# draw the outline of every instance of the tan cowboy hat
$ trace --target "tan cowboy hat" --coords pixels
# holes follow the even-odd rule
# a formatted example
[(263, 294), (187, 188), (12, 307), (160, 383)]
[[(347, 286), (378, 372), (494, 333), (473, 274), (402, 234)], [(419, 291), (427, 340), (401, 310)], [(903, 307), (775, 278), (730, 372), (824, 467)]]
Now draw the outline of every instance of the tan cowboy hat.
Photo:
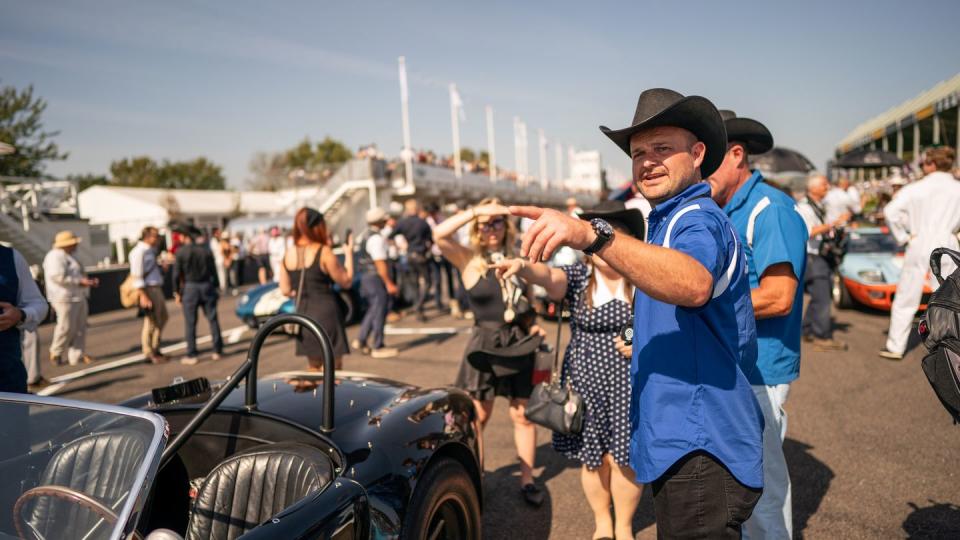
[(63, 248), (78, 245), (82, 240), (82, 238), (78, 237), (71, 231), (61, 231), (56, 234), (53, 245), (53, 248)]

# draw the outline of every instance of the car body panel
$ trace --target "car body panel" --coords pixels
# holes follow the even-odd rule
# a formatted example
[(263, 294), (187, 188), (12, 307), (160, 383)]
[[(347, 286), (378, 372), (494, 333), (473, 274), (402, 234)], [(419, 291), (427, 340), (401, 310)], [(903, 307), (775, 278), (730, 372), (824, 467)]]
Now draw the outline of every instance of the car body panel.
[[(858, 303), (871, 308), (886, 311), (890, 311), (903, 263), (903, 254), (897, 250), (885, 250), (881, 251), (857, 252), (847, 251), (838, 269), (838, 273), (851, 298)], [(857, 228), (850, 232), (848, 249), (856, 249), (856, 241), (869, 241), (869, 235), (890, 235), (884, 228)], [(933, 289), (929, 271), (926, 277), (920, 309), (926, 309), (926, 300)]]
[[(278, 314), (284, 314), (295, 313), (295, 300), (282, 294), (277, 283), (267, 283), (252, 288), (242, 295), (237, 302), (235, 309), (236, 316), (252, 328), (256, 328), (266, 320)], [(359, 293), (359, 277), (355, 277), (349, 293), (353, 305), (359, 307), (362, 311), (364, 303)], [(338, 285), (334, 285), (333, 290), (339, 294), (343, 289)], [(358, 314), (354, 313), (349, 319), (356, 319)]]
[[(387, 538), (399, 535), (410, 499), (417, 482), (432, 460), (441, 455), (455, 456), (473, 478), (479, 496), (482, 467), (478, 427), (472, 402), (467, 394), (457, 389), (424, 389), (371, 375), (344, 371), (337, 373), (334, 407), (336, 423), (333, 433), (320, 435), (323, 396), (322, 373), (295, 371), (263, 376), (258, 379), (256, 410), (248, 413), (263, 415), (289, 422), (332, 442), (341, 454), (334, 461), (341, 466), (341, 478), (356, 482), (364, 488), (369, 504), (371, 535)], [(145, 408), (162, 414), (200, 409), (202, 403), (154, 406), (149, 395), (144, 394), (125, 402), (125, 406)], [(243, 389), (238, 388), (218, 407), (218, 411), (247, 414)], [(302, 383), (306, 381), (317, 385), (304, 391)]]

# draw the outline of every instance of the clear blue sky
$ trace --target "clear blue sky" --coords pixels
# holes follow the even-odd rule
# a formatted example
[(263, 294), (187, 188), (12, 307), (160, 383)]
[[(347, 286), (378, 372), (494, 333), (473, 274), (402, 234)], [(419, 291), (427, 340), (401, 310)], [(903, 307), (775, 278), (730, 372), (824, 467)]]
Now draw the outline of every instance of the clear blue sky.
[(645, 88), (663, 86), (710, 98), (716, 105), (762, 121), (771, 129), (778, 144), (798, 149), (822, 167), (837, 142), (857, 124), (960, 71), (960, 1), (767, 2), (472, 2), (455, 8), (452, 2), (265, 2), (25, 1), (0, 0), (0, 84), (33, 85), (49, 103), (46, 126), (62, 131), (57, 141), (72, 157), (49, 168), (49, 173), (105, 173), (111, 160), (134, 155), (179, 159), (205, 155), (223, 166), (231, 186), (243, 186), (253, 153), (289, 148), (304, 137), (335, 136), (353, 147), (374, 141), (391, 156), (402, 146), (396, 56), (406, 55), (409, 68), (413, 145), (451, 153), (448, 82), (457, 82), (467, 108), (461, 135), (465, 146), (485, 147), (483, 105), (492, 104), (496, 114), (498, 162), (513, 166), (512, 117), (517, 114), (529, 124), (531, 172), (537, 171), (535, 132), (542, 127), (550, 139), (602, 151), (606, 166), (628, 172), (628, 160), (596, 130), (599, 123), (618, 128), (629, 124), (638, 93)]

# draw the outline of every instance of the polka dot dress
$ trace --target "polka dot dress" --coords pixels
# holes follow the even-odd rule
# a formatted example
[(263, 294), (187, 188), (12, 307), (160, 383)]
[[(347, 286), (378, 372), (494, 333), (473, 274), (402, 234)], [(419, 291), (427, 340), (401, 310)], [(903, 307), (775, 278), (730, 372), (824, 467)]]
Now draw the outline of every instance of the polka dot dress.
[(571, 338), (564, 356), (562, 375), (564, 382), (569, 377), (572, 386), (583, 398), (585, 405), (584, 425), (581, 434), (570, 436), (553, 433), (553, 447), (568, 457), (580, 461), (593, 471), (601, 466), (603, 454), (608, 453), (620, 465), (629, 466), (630, 421), (629, 416), (631, 391), (630, 378), (630, 360), (616, 351), (613, 341), (624, 325), (632, 322), (632, 310), (629, 304), (617, 298), (588, 310), (583, 300), (583, 292), (589, 282), (589, 268), (579, 263), (561, 268), (567, 275), (568, 282), (566, 303), (572, 307)]

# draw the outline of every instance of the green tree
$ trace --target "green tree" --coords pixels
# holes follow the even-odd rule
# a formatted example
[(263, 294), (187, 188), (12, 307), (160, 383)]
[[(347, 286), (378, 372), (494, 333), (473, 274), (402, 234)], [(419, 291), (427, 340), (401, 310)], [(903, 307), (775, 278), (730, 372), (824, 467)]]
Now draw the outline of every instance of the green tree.
[(294, 147), (284, 153), (285, 162), (290, 169), (298, 169), (313, 170), (329, 165), (341, 164), (352, 158), (352, 152), (341, 142), (328, 136), (315, 145), (307, 137)]
[(476, 154), (472, 149), (464, 147), (460, 151), (460, 158), (462, 162), (474, 162), (476, 158)]
[(160, 183), (159, 166), (153, 159), (146, 156), (141, 156), (132, 158), (126, 158), (112, 162), (109, 168), (112, 179), (111, 184), (126, 187), (146, 187), (155, 188), (162, 187)]
[(0, 141), (15, 146), (15, 153), (7, 155), (0, 156), (0, 175), (33, 177), (42, 175), (48, 161), (64, 160), (68, 157), (68, 153), (61, 153), (57, 145), (50, 140), (60, 133), (56, 131), (45, 131), (41, 118), (47, 106), (45, 99), (34, 97), (32, 85), (19, 91), (13, 86), (0, 87)]
[(178, 189), (192, 189), (221, 190), (225, 188), (225, 179), (222, 173), (222, 168), (203, 157), (199, 157), (191, 161), (179, 162), (172, 162), (165, 160), (160, 168), (161, 183), (163, 187)]
[(177, 189), (224, 189), (225, 181), (221, 167), (202, 157), (190, 161), (174, 162), (166, 160), (159, 164), (147, 155), (115, 161), (109, 166), (113, 185), (132, 187), (168, 188)]

